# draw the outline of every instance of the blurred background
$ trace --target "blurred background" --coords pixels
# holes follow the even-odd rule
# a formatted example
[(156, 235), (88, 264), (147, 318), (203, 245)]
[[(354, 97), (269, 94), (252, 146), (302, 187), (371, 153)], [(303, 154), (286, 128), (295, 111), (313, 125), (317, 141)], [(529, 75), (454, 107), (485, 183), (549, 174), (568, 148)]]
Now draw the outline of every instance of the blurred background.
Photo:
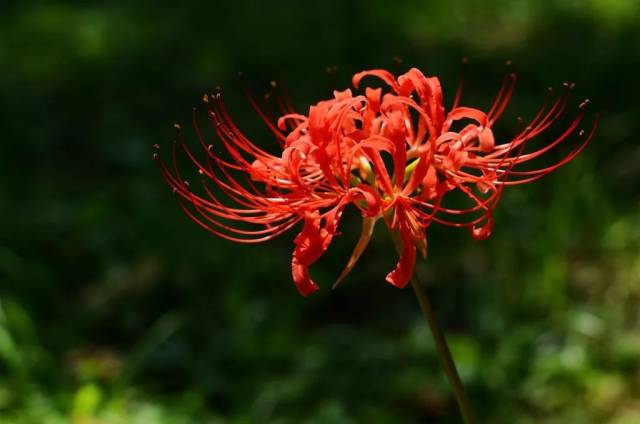
[(510, 59), (519, 78), (516, 94), (496, 131), (505, 137), (517, 130), (516, 116), (532, 117), (543, 102), (546, 86), (577, 82), (569, 116), (586, 96), (602, 119), (594, 141), (577, 160), (538, 183), (508, 189), (500, 203), (493, 237), (475, 243), (465, 231), (432, 226), (429, 233), (429, 257), (417, 265), (445, 330), (466, 387), (482, 423), (640, 423), (640, 169), (638, 80), (640, 73), (640, 2), (629, 0), (452, 0), (448, 2), (324, 1), (97, 2), (4, 0), (0, 6), (0, 345), (0, 423), (459, 423), (459, 415), (411, 290), (398, 290), (383, 281), (396, 259), (387, 236), (380, 230), (353, 272), (337, 291), (329, 289), (358, 237), (359, 223), (353, 211), (345, 213), (342, 234), (312, 272), (324, 289), (309, 298), (300, 298), (290, 279), (290, 256), (294, 232), (261, 246), (236, 245), (210, 236), (184, 217), (150, 157), (154, 142), (169, 147), (175, 121), (189, 129), (192, 108), (218, 84), (224, 86), (229, 108), (243, 130), (263, 146), (277, 147), (243, 95), (238, 70), (257, 98), (268, 91), (271, 79), (287, 83), (293, 104), (302, 112), (335, 89), (348, 88), (353, 72), (380, 66), (400, 73), (413, 66), (440, 77), (450, 103), (466, 56), (464, 103), (481, 108), (491, 105)]

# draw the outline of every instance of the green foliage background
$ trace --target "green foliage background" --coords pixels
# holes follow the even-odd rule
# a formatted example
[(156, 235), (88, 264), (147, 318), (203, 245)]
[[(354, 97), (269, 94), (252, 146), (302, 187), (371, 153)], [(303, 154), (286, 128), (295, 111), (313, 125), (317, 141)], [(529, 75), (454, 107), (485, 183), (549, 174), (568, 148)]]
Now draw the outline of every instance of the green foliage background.
[(575, 105), (586, 96), (603, 118), (595, 140), (577, 160), (541, 182), (508, 190), (499, 208), (494, 236), (482, 243), (473, 242), (466, 232), (433, 227), (429, 233), (430, 255), (418, 264), (482, 423), (640, 423), (640, 170), (638, 78), (640, 71), (640, 3), (630, 0), (535, 0), (363, 1), (56, 2), (3, 0), (0, 11), (0, 423), (457, 423), (459, 416), (411, 290), (397, 291), (382, 280), (396, 259), (385, 233), (378, 233), (355, 270), (339, 290), (329, 290), (359, 232), (355, 213), (346, 213), (342, 235), (312, 272), (325, 287), (311, 298), (299, 298), (288, 274), (293, 233), (261, 246), (236, 245), (209, 236), (182, 215), (151, 159), (151, 144), (169, 145), (174, 121), (187, 124), (203, 93), (220, 84), (240, 125), (261, 144), (275, 146), (242, 95), (236, 72), (243, 70), (254, 93), (265, 93), (272, 78), (287, 82), (293, 101), (302, 110), (334, 88), (346, 88), (354, 71), (384, 66), (398, 72), (414, 65), (442, 79), (449, 100), (456, 88), (462, 56), (468, 56), (466, 100), (481, 108), (490, 104), (504, 74), (503, 61), (511, 59), (520, 77), (514, 100), (498, 129), (504, 136), (514, 132), (516, 115), (531, 116), (542, 103), (546, 86), (576, 81)]

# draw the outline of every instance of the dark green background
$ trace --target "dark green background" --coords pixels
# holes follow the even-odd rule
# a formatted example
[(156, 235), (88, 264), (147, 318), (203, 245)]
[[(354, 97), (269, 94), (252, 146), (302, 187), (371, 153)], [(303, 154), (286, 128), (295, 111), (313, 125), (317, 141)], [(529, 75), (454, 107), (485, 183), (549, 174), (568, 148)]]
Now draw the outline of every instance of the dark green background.
[(359, 222), (354, 212), (346, 212), (342, 234), (312, 272), (324, 289), (309, 298), (300, 298), (289, 278), (293, 233), (259, 246), (238, 245), (211, 237), (183, 216), (151, 159), (151, 144), (170, 145), (176, 120), (188, 126), (192, 106), (200, 104), (201, 95), (221, 83), (236, 121), (261, 145), (276, 146), (245, 100), (236, 72), (243, 71), (253, 92), (260, 97), (271, 79), (287, 82), (294, 104), (302, 111), (335, 88), (346, 88), (354, 71), (383, 66), (399, 72), (414, 66), (441, 78), (449, 102), (458, 81), (461, 57), (468, 56), (466, 102), (482, 109), (491, 104), (510, 58), (520, 78), (512, 104), (496, 130), (505, 137), (514, 132), (516, 115), (532, 116), (543, 100), (546, 86), (574, 80), (577, 84), (570, 114), (582, 98), (590, 97), (602, 120), (594, 141), (577, 160), (538, 183), (508, 189), (499, 207), (494, 235), (484, 243), (473, 242), (465, 231), (433, 226), (429, 234), (429, 258), (417, 265), (446, 331), (465, 384), (482, 423), (640, 423), (640, 279), (639, 146), (640, 7), (637, 1), (609, 0), (394, 2), (387, 1), (141, 2), (36, 2), (3, 0), (0, 15), (0, 422), (15, 423), (380, 423), (459, 423), (459, 416), (411, 290), (395, 289), (383, 281), (396, 259), (387, 236), (380, 230), (354, 271), (338, 291), (329, 290), (357, 238)]

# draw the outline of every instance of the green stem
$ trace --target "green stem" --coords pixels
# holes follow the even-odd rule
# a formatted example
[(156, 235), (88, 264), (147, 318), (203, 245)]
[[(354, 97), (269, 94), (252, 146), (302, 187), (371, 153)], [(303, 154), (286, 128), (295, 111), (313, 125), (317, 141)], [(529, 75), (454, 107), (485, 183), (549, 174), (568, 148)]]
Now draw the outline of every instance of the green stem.
[(467, 398), (461, 381), (449, 349), (444, 335), (429, 301), (427, 294), (419, 280), (416, 273), (414, 272), (411, 283), (419, 303), (423, 315), (429, 327), (433, 337), (440, 362), (444, 369), (452, 389), (465, 424), (472, 424), (476, 423), (475, 415)]
[[(427, 294), (418, 278), (417, 274), (414, 270), (411, 280), (411, 284), (415, 293), (423, 316), (428, 325), (435, 343), (437, 353), (439, 360), (445, 371), (448, 380), (451, 386), (463, 419), (465, 424), (476, 424), (475, 416), (468, 400), (444, 335), (429, 301)], [(398, 232), (391, 232), (391, 236), (397, 251), (400, 255), (402, 249)]]

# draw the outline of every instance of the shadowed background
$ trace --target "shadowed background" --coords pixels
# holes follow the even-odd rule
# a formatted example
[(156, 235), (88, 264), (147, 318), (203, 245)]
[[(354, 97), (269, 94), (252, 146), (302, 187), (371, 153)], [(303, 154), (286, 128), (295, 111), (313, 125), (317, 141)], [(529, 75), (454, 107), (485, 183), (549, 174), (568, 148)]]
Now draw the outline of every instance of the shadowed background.
[(467, 390), (483, 423), (640, 423), (640, 226), (639, 199), (640, 149), (633, 134), (640, 130), (637, 77), (640, 73), (640, 6), (636, 1), (608, 0), (397, 2), (325, 2), (321, 1), (189, 2), (6, 2), (0, 8), (0, 346), (0, 421), (14, 423), (299, 423), (458, 423), (458, 414), (412, 291), (395, 289), (383, 281), (397, 258), (385, 233), (380, 230), (351, 275), (336, 292), (329, 289), (358, 237), (359, 223), (353, 211), (345, 213), (342, 234), (312, 271), (323, 290), (306, 299), (299, 297), (290, 278), (290, 255), (295, 231), (261, 246), (236, 245), (210, 236), (184, 217), (150, 157), (154, 142), (168, 149), (175, 121), (189, 127), (192, 106), (200, 105), (202, 94), (222, 84), (228, 106), (241, 128), (262, 146), (277, 147), (243, 96), (238, 70), (257, 97), (269, 91), (271, 79), (286, 83), (295, 106), (302, 112), (335, 88), (346, 89), (354, 72), (379, 66), (400, 73), (413, 66), (440, 77), (449, 103), (459, 79), (461, 57), (467, 56), (465, 103), (484, 109), (492, 103), (510, 58), (520, 78), (512, 103), (495, 131), (505, 137), (517, 130), (516, 116), (532, 117), (543, 101), (546, 86), (577, 82), (569, 114), (576, 114), (579, 101), (588, 96), (603, 119), (594, 141), (578, 159), (538, 183), (506, 189), (492, 238), (478, 244), (465, 231), (433, 226), (429, 232), (429, 257), (418, 266), (446, 332)]

